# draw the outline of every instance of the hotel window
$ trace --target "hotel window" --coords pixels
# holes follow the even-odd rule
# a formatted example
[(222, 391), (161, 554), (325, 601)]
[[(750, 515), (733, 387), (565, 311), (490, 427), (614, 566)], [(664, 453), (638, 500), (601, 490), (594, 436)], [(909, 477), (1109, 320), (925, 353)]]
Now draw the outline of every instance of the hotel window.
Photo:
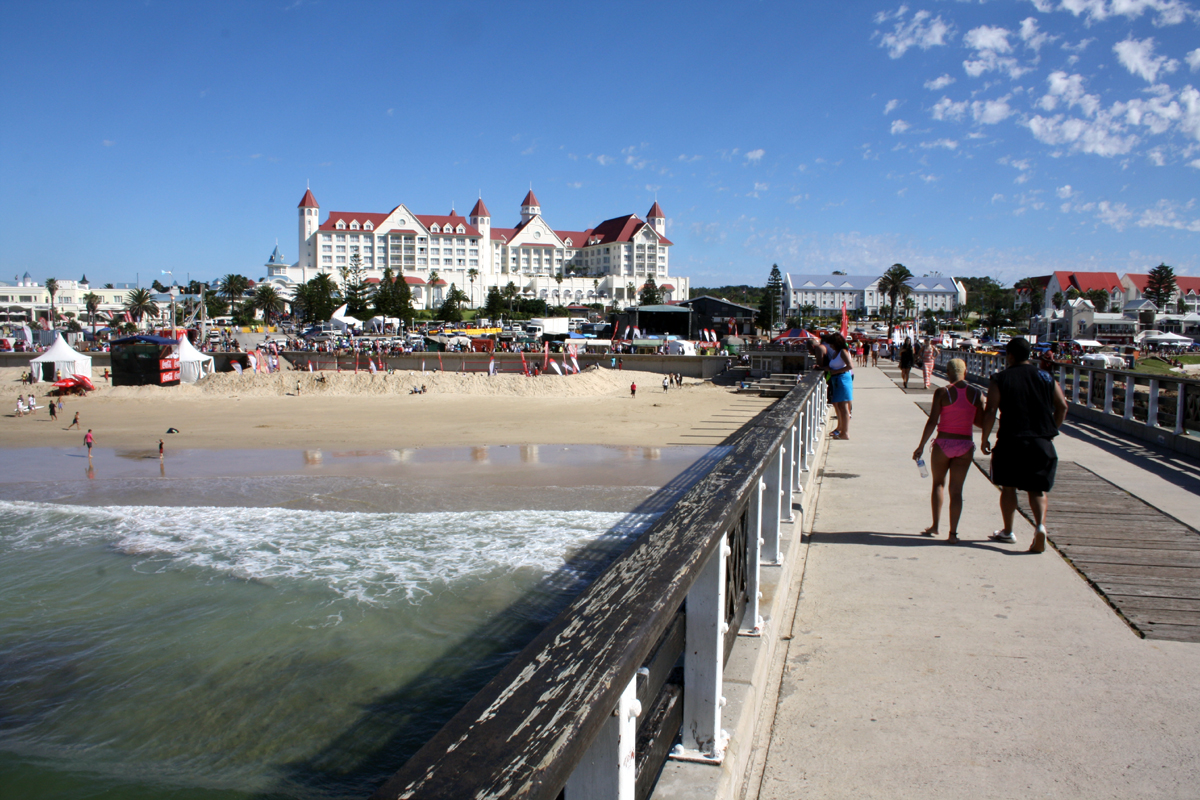
[(356, 245), (351, 245), (350, 248), (350, 252), (353, 253), (358, 253), (360, 248)]
[(373, 253), (373, 247), (370, 245), (364, 245), (363, 249), (365, 253)]
[(346, 246), (344, 245), (337, 245), (336, 248), (336, 252), (341, 253), (347, 252), (346, 251)]
[(342, 264), (346, 263), (346, 257), (344, 256), (337, 256), (336, 260), (338, 264)]
[(469, 255), (476, 256), (478, 255), (478, 249), (474, 248), (473, 247), (470, 251)]
[(431, 255), (440, 255), (440, 249), (438, 248), (431, 248), (430, 251)]
[(422, 257), (418, 257), (416, 262), (417, 264), (422, 266), (426, 265), (427, 262), (426, 258)]
[(432, 266), (439, 266), (440, 264), (440, 258), (432, 258), (431, 257), (430, 262)]
[(465, 249), (461, 248), (456, 250), (455, 254), (461, 256), (465, 256), (466, 254)]
[(328, 264), (332, 263), (332, 256), (322, 256), (322, 263)]
[(354, 242), (358, 242), (359, 240), (359, 235), (355, 234), (351, 234), (349, 237), (349, 241)]
[(365, 266), (371, 266), (373, 262), (373, 260), (371, 257), (367, 257), (363, 259), (363, 262)]
[(341, 242), (345, 242), (346, 240), (346, 235), (344, 234), (338, 234), (336, 237), (336, 241)]
[(324, 253), (332, 253), (332, 245), (322, 245), (320, 250)]
[(457, 266), (465, 266), (465, 259), (457, 259)]
[(331, 241), (332, 235), (326, 233), (321, 235), (322, 240), (325, 241)]
[(469, 262), (469, 266), (476, 267), (478, 266), (478, 259), (470, 259)]

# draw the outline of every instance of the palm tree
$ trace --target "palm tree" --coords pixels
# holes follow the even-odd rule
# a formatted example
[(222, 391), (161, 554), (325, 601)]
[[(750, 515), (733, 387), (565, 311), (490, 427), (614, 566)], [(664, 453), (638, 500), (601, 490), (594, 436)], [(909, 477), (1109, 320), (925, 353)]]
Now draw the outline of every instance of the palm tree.
[(916, 304), (911, 296), (905, 296), (904, 301), (905, 317), (913, 316), (913, 311), (915, 308)]
[(239, 300), (243, 297), (249, 286), (249, 280), (245, 277), (239, 274), (228, 274), (221, 279), (219, 286), (219, 294), (223, 297), (230, 303), (231, 307)]
[(283, 311), (285, 304), (274, 286), (265, 283), (257, 286), (253, 296), (250, 301), (250, 306), (254, 309), (262, 311), (265, 323), (270, 326), (272, 314), (277, 314)]
[(471, 289), (470, 304), (475, 307), (473, 291), (473, 284), (480, 274), (478, 268), (470, 268), (467, 272), (467, 276), (470, 282)]
[(58, 291), (59, 287), (57, 280), (52, 277), (45, 280), (45, 287), (50, 297), (50, 330), (54, 330), (56, 321), (55, 306), (55, 297)]
[(510, 318), (512, 316), (513, 310), (513, 303), (518, 294), (518, 290), (514, 282), (510, 281), (503, 289), (501, 293), (504, 298), (508, 300)]
[(125, 308), (139, 324), (145, 315), (156, 315), (159, 307), (153, 302), (149, 289), (138, 288), (129, 292), (126, 299)]
[(438, 270), (431, 270), (429, 274), (428, 283), (428, 289), (426, 301), (426, 307), (432, 309), (434, 289), (435, 284), (439, 280), (440, 276)]
[(894, 325), (897, 306), (901, 298), (907, 299), (911, 293), (911, 288), (906, 282), (914, 276), (903, 264), (896, 263), (883, 274), (878, 285), (878, 291), (889, 298), (888, 329), (888, 340), (891, 340), (894, 330)]
[(101, 298), (93, 292), (89, 292), (82, 297), (89, 316), (90, 323), (92, 328), (93, 340), (95, 339), (95, 314), (97, 313)]
[(627, 283), (626, 288), (626, 294), (627, 304), (632, 305), (633, 303), (633, 299), (636, 294), (636, 287), (633, 281)]
[(801, 328), (804, 328), (804, 319), (807, 317), (815, 317), (818, 310), (815, 304), (811, 303), (805, 303), (799, 307), (799, 309), (801, 320)]

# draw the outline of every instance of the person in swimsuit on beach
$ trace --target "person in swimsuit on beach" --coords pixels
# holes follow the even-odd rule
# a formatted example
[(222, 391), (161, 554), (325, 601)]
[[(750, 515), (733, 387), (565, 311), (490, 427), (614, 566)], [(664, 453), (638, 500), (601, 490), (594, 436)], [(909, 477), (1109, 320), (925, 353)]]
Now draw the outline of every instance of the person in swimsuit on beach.
[(70, 430), (73, 427), (80, 427), (79, 412), (76, 412), (74, 416), (73, 422), (68, 427), (66, 430)]
[(962, 359), (952, 359), (947, 365), (947, 374), (951, 384), (935, 390), (931, 410), (918, 447), (913, 454), (914, 461), (921, 458), (926, 444), (936, 428), (937, 434), (931, 449), (932, 482), (931, 495), (932, 525), (920, 533), (927, 536), (937, 536), (947, 475), (950, 479), (949, 542), (958, 542), (957, 529), (962, 510), (962, 488), (972, 463), (974, 450), (973, 429), (977, 416), (981, 417), (984, 409), (981, 392), (965, 382), (966, 364)]
[(637, 389), (636, 382), (632, 382), (630, 388), (631, 394), (631, 398), (636, 397), (636, 391)]

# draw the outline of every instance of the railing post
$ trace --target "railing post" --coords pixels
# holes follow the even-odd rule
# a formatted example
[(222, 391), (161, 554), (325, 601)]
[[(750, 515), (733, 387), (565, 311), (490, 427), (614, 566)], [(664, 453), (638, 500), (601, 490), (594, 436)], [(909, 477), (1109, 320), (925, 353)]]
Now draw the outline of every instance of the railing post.
[(710, 557), (687, 596), (685, 636), (684, 683), (682, 743), (675, 746), (672, 755), (675, 759), (720, 763), (724, 756), (727, 734), (721, 728), (721, 710), (725, 701), (722, 695), (724, 639), (728, 626), (724, 618), (725, 606), (726, 560), (731, 551), (723, 536), (721, 543)]
[(1136, 380), (1134, 375), (1131, 373), (1126, 376), (1124, 399), (1123, 419), (1128, 420), (1134, 420), (1134, 404), (1136, 393)]
[(1113, 412), (1113, 401), (1114, 377), (1111, 372), (1105, 371), (1104, 413), (1110, 416)]
[(611, 718), (607, 720), (568, 780), (564, 790), (564, 800), (631, 800), (635, 799), (637, 718), (642, 713), (641, 704), (636, 698), (637, 675), (625, 687)]
[(1083, 373), (1086, 374), (1087, 380), (1087, 387), (1084, 396), (1084, 400), (1083, 404), (1085, 408), (1091, 408), (1092, 404), (1092, 397), (1093, 381), (1095, 376), (1095, 372), (1091, 370), (1083, 370)]
[(746, 524), (747, 569), (746, 606), (739, 635), (756, 636), (761, 634), (765, 623), (759, 613), (761, 596), (761, 587), (762, 546), (764, 542), (762, 535), (762, 498), (765, 485), (760, 478), (756, 480), (749, 499)]
[(792, 484), (795, 490), (801, 492), (803, 491), (801, 476), (802, 473), (800, 453), (804, 449), (801, 436), (800, 420), (798, 416), (796, 421), (791, 428), (792, 433), (791, 440), (792, 444), (791, 448), (792, 458)]
[(1079, 367), (1074, 367), (1073, 371), (1071, 401), (1074, 405), (1079, 403), (1079, 394), (1080, 372)]
[(1181, 380), (1177, 385), (1177, 402), (1174, 432), (1177, 436), (1186, 434), (1184, 423), (1186, 412), (1186, 396), (1187, 384)]
[(1158, 395), (1159, 383), (1157, 378), (1150, 378), (1149, 383), (1149, 389), (1148, 406), (1146, 423), (1148, 427), (1158, 427), (1157, 415), (1158, 409)]
[(794, 473), (792, 449), (792, 437), (789, 432), (783, 439), (779, 449), (779, 455), (781, 470), (781, 477), (780, 488), (781, 522), (794, 523), (793, 502)]
[(784, 452), (781, 447), (768, 462), (764, 473), (765, 491), (763, 506), (763, 516), (762, 537), (764, 541), (762, 556), (763, 563), (771, 565), (779, 565), (783, 563), (782, 555), (779, 544), (780, 536), (780, 526), (783, 521), (782, 502), (784, 494), (782, 490), (783, 480)]
[(1065, 381), (1066, 373), (1065, 366), (1059, 363), (1058, 368), (1058, 382), (1065, 394), (1066, 390), (1066, 385)]

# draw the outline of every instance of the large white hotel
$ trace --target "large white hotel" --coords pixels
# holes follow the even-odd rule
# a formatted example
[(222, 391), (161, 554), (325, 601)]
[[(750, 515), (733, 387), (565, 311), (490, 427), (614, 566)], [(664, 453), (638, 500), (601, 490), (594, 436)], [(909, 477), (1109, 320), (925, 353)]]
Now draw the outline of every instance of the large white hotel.
[(644, 220), (634, 214), (607, 220), (592, 228), (574, 231), (553, 229), (543, 218), (539, 202), (531, 189), (521, 203), (519, 223), (510, 228), (493, 226), (491, 214), (481, 198), (465, 218), (454, 211), (445, 216), (414, 214), (402, 203), (387, 213), (331, 211), (321, 222), (321, 210), (311, 190), (306, 191), (299, 204), (298, 261), (286, 265), (277, 250), (266, 264), (267, 280), (287, 290), (324, 272), (337, 280), (356, 254), (369, 281), (378, 281), (386, 267), (412, 287), (414, 307), (434, 307), (441, 302), (443, 290), (453, 283), (471, 297), (471, 305), (481, 305), (491, 286), (503, 288), (511, 281), (524, 297), (545, 299), (549, 304), (633, 302), (649, 277), (653, 277), (665, 301), (688, 298), (689, 279), (669, 275), (669, 252), (672, 242), (665, 236), (666, 218), (656, 201)]

